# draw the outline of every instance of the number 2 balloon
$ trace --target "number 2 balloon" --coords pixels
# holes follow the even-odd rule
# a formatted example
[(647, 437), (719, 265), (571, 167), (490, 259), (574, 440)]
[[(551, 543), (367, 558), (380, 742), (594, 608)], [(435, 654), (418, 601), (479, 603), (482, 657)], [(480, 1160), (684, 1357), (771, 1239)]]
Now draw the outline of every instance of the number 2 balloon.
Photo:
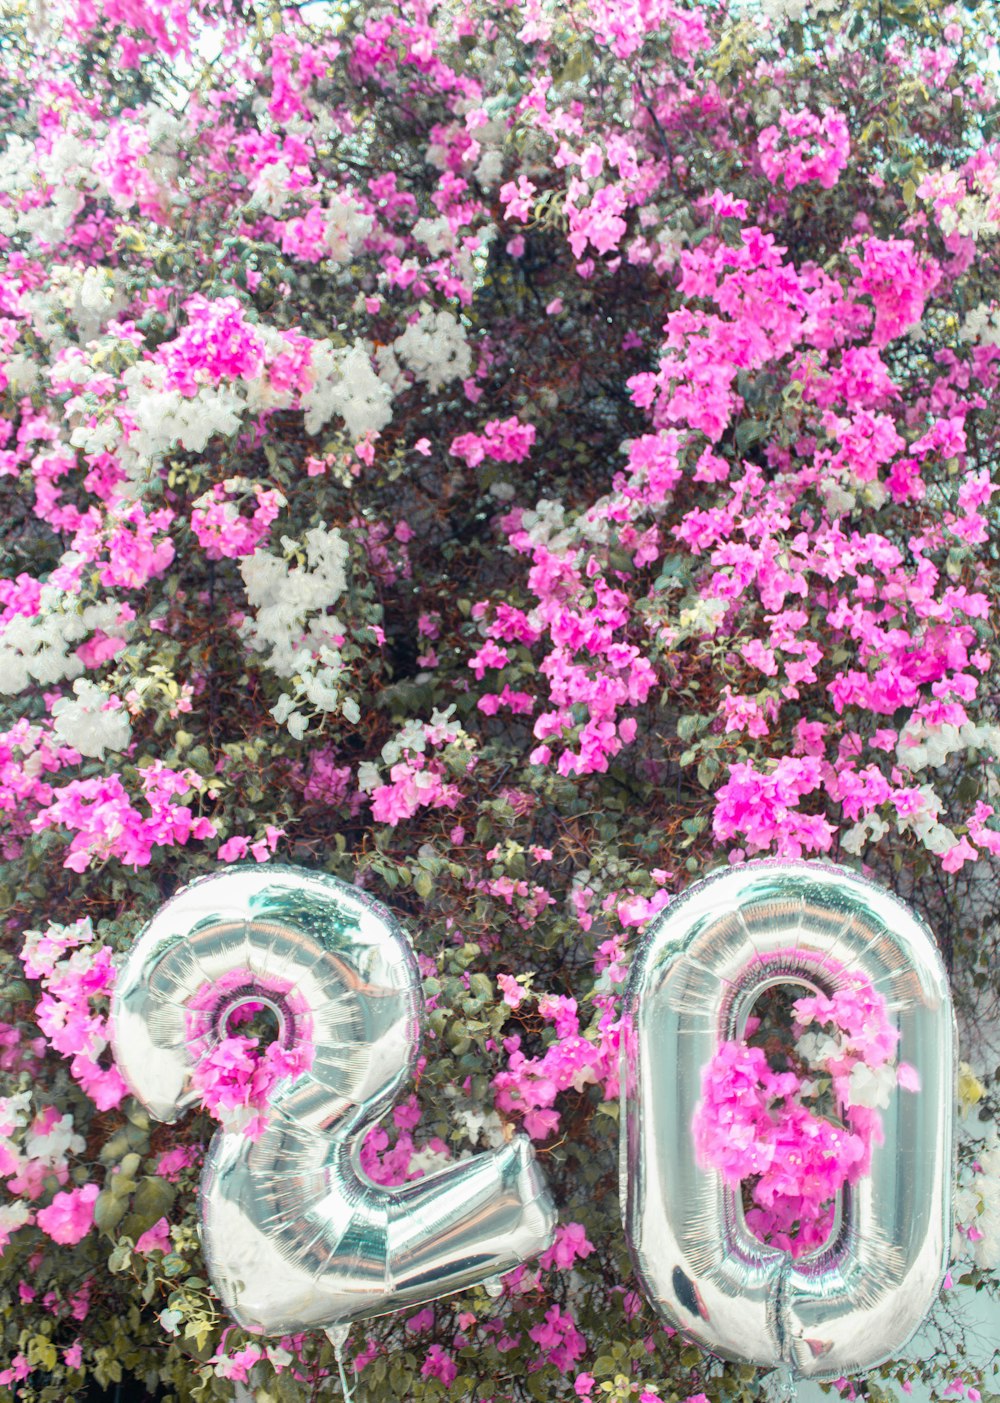
[[(653, 921), (630, 972), (623, 1024), (621, 1191), (626, 1235), (644, 1291), (665, 1318), (709, 1350), (725, 1357), (821, 1378), (864, 1372), (900, 1351), (925, 1316), (942, 1282), (951, 1237), (952, 1117), (954, 1077), (953, 1023), (947, 978), (930, 932), (900, 900), (869, 882), (829, 864), (751, 862), (700, 882)], [(860, 983), (873, 991), (898, 1037), (898, 1054), (916, 1069), (921, 1089), (915, 1096), (894, 1091), (882, 1116), (883, 1143), (874, 1145), (869, 1172), (841, 1189), (839, 1210), (827, 1241), (798, 1259), (757, 1239), (747, 1228), (739, 1189), (699, 1159), (695, 1132), (702, 1073), (722, 1043), (742, 1039), (755, 1001), (766, 988), (793, 983), (829, 998)]]
[(162, 906), (129, 953), (117, 981), (111, 1017), (114, 1055), (130, 1089), (155, 1117), (170, 1122), (199, 1100), (192, 1079), (196, 1067), (227, 1035), (227, 1020), (249, 1002), (271, 1008), (283, 1047), (296, 1050), (302, 1070), (276, 1088), (259, 1139), (222, 1128), (213, 1138), (203, 1170), (199, 1205), (208, 1273), (227, 1311), (245, 1328), (271, 1335), (342, 1326), (350, 1321), (425, 1302), (512, 1269), (551, 1244), (556, 1220), (552, 1202), (528, 1139), (517, 1137), (508, 1145), (397, 1187), (377, 1187), (359, 1168), (361, 1141), (415, 1071), (423, 1014), (419, 972), (412, 949), (390, 912), (363, 892), (326, 875), (276, 865), (257, 870), (239, 867), (195, 881)]

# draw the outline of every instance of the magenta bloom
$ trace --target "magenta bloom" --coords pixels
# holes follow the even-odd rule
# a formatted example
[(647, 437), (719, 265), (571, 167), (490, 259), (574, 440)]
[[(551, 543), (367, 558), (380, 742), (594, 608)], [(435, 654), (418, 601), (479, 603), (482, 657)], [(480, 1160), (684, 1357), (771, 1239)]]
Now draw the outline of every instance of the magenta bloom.
[(36, 1218), (38, 1225), (56, 1242), (67, 1245), (76, 1245), (92, 1227), (94, 1218), (94, 1205), (100, 1189), (97, 1184), (88, 1184), (80, 1188), (57, 1193), (49, 1206), (38, 1211)]

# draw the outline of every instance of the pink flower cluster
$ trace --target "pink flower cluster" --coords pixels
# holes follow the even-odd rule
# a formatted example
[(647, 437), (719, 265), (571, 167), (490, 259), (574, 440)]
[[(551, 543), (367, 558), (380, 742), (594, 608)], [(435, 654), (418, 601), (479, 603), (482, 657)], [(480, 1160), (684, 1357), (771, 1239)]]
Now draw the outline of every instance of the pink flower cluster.
[(40, 980), (43, 992), (35, 1011), (36, 1023), (52, 1049), (70, 1059), (70, 1073), (101, 1111), (117, 1106), (126, 1094), (126, 1086), (116, 1066), (102, 1066), (101, 1057), (109, 1042), (107, 1012), (93, 1010), (94, 1000), (105, 1009), (115, 980), (111, 948), (98, 942), (87, 918), (66, 927), (51, 924), (44, 932), (27, 932), (21, 955), (27, 977)]
[(55, 1194), (50, 1205), (37, 1211), (36, 1222), (56, 1243), (75, 1246), (89, 1231), (94, 1221), (94, 1205), (99, 1193), (99, 1185), (91, 1183), (84, 1186)]
[(503, 1039), (508, 1064), (493, 1079), (497, 1109), (507, 1114), (522, 1116), (525, 1131), (533, 1138), (546, 1139), (559, 1125), (559, 1114), (553, 1107), (558, 1095), (569, 1090), (580, 1092), (588, 1085), (600, 1084), (608, 1100), (617, 1096), (619, 1028), (616, 1000), (610, 996), (597, 995), (595, 1001), (601, 1009), (594, 1042), (581, 1034), (576, 1000), (563, 996), (542, 996), (537, 1009), (544, 1020), (554, 1025), (556, 1038), (541, 1056), (528, 1058), (521, 1050), (521, 1038), (517, 1035)]
[[(199, 499), (192, 510), (191, 519), (192, 528), (208, 559), (238, 558), (252, 554), (265, 539), (286, 500), (281, 492), (239, 479), (228, 479), (225, 483), (217, 484)], [(251, 494), (256, 504), (250, 516), (244, 516), (240, 510), (240, 500)]]
[(189, 839), (202, 840), (216, 836), (216, 827), (209, 818), (195, 816), (181, 799), (204, 786), (201, 779), (194, 770), (174, 771), (158, 760), (139, 772), (143, 798), (150, 811), (147, 816), (134, 806), (120, 777), (116, 773), (103, 778), (71, 781), (54, 792), (52, 800), (34, 818), (31, 825), (36, 831), (57, 826), (74, 833), (63, 865), (78, 872), (86, 870), (95, 859), (114, 857), (130, 867), (148, 866), (155, 848), (186, 844)]
[(197, 1058), (191, 1077), (192, 1087), (198, 1092), (202, 1107), (225, 1125), (237, 1125), (251, 1138), (258, 1138), (267, 1125), (267, 1111), (273, 1091), (280, 1082), (297, 1077), (311, 1066), (315, 1051), (312, 1045), (302, 1040), (287, 1048), (278, 1040), (260, 1050), (258, 1038), (236, 1035), (220, 1038)]
[(536, 432), (534, 425), (522, 423), (516, 415), (504, 420), (492, 420), (487, 422), (481, 435), (471, 432), (454, 437), (449, 449), (450, 453), (463, 459), (469, 467), (474, 467), (488, 457), (499, 462), (522, 462), (529, 456), (535, 440)]
[(758, 148), (762, 169), (774, 184), (782, 183), (789, 190), (815, 180), (826, 189), (832, 189), (849, 160), (850, 144), (848, 125), (843, 115), (834, 109), (828, 109), (821, 119), (808, 109), (793, 112), (782, 109), (777, 124), (763, 128), (758, 139)]
[(212, 301), (199, 294), (186, 301), (187, 325), (159, 350), (158, 357), (167, 368), (166, 388), (179, 390), (184, 396), (194, 396), (202, 385), (215, 386), (224, 380), (255, 379), (264, 366), (265, 345), (260, 333), (246, 321), (244, 308), (235, 297), (226, 297)]
[(234, 835), (221, 844), (216, 854), (217, 860), (228, 863), (245, 859), (249, 854), (258, 863), (266, 862), (276, 849), (278, 841), (284, 834), (284, 830), (268, 824), (263, 837), (253, 840), (244, 835)]
[(800, 812), (801, 798), (820, 789), (823, 783), (823, 767), (817, 758), (786, 756), (777, 761), (769, 773), (761, 774), (750, 761), (730, 766), (729, 779), (716, 791), (713, 831), (718, 842), (724, 842), (740, 835), (751, 854), (773, 849), (778, 857), (799, 858), (802, 854), (829, 851), (835, 830), (825, 816)]
[[(754, 1206), (745, 1214), (748, 1226), (757, 1236), (798, 1256), (824, 1244), (832, 1225), (836, 1195), (845, 1184), (854, 1184), (870, 1170), (873, 1145), (882, 1143), (881, 1118), (875, 1106), (885, 1103), (897, 1086), (914, 1092), (920, 1087), (915, 1071), (905, 1063), (894, 1068), (892, 1061), (899, 1035), (889, 1018), (885, 1001), (864, 979), (854, 976), (830, 996), (819, 994), (795, 1001), (796, 1055), (784, 1070), (775, 1070), (764, 1050), (745, 1041), (725, 1041), (702, 1072), (702, 1096), (695, 1111), (691, 1131), (700, 1165), (717, 1170), (731, 1188), (747, 1182)], [(811, 1104), (819, 1095), (817, 1074), (832, 1086), (834, 1112), (842, 1123), (817, 1113)], [(805, 1034), (811, 1024), (821, 1031)]]
[[(371, 791), (372, 815), (375, 820), (394, 827), (402, 820), (410, 818), (421, 808), (456, 808), (461, 801), (462, 795), (458, 785), (448, 779), (448, 766), (443, 754), (458, 737), (458, 729), (445, 718), (423, 724), (419, 739), (415, 738), (413, 746), (404, 744), (396, 750), (400, 757), (389, 768), (389, 783), (375, 785)], [(466, 757), (464, 767), (468, 772), (475, 768), (475, 757)], [(437, 755), (426, 754), (428, 749), (442, 752)]]
[[(419, 1151), (412, 1135), (423, 1116), (415, 1095), (411, 1095), (393, 1108), (392, 1118), (396, 1133), (393, 1137), (381, 1126), (374, 1127), (365, 1135), (360, 1154), (360, 1163), (363, 1170), (374, 1183), (392, 1186), (420, 1177), (427, 1172), (427, 1162), (421, 1163), (420, 1158), (428, 1154), (441, 1164), (449, 1158), (451, 1153), (445, 1142), (433, 1136)], [(427, 1318), (421, 1315), (415, 1321)]]

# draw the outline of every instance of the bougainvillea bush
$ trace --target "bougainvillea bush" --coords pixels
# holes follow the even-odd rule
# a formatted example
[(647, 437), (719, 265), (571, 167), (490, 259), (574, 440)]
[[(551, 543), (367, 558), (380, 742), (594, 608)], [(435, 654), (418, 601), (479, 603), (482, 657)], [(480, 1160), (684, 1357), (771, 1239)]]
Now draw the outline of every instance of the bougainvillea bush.
[[(835, 1387), (874, 1398), (920, 1378), (948, 1397), (989, 1395), (961, 1342), (960, 1285), (991, 1292), (1000, 1266), (1000, 1094), (995, 1076), (997, 800), (996, 474), (1000, 385), (1000, 143), (992, 1), (887, 0), (340, 0), (283, 6), (267, 0), (6, 0), (0, 11), (0, 831), (3, 982), (0, 1006), (0, 1398), (160, 1397), (294, 1403), (338, 1394), (334, 1351), (324, 1335), (256, 1341), (222, 1318), (199, 1253), (195, 1192), (206, 1145), (220, 1120), (254, 1133), (275, 1082), (292, 1071), (257, 1021), (238, 1026), (198, 1071), (202, 1110), (160, 1126), (129, 1096), (108, 1049), (107, 1009), (118, 957), (179, 885), (228, 863), (290, 862), (357, 881), (401, 916), (419, 953), (429, 1018), (419, 1079), (362, 1152), (370, 1176), (396, 1184), (522, 1131), (532, 1137), (561, 1210), (554, 1247), (501, 1285), (353, 1327), (344, 1357), (356, 1399), (753, 1400), (766, 1385), (750, 1365), (720, 1364), (665, 1328), (635, 1286), (621, 1230), (617, 1190), (618, 1032), (623, 981), (643, 926), (700, 874), (757, 856), (828, 858), (874, 875), (922, 912), (938, 936), (954, 985), (964, 1049), (955, 1262), (933, 1320), (937, 1348)], [(863, 1170), (887, 1096), (921, 1094), (861, 986), (838, 1004), (799, 996), (783, 1044), (771, 1015), (704, 1072), (699, 1126), (707, 1159), (744, 1184), (751, 1224), (793, 1251), (822, 1240), (833, 1193)], [(718, 1126), (740, 1096), (763, 1146), (821, 1118), (823, 1194), (783, 1175), (777, 1201), (755, 1158), (725, 1161)]]

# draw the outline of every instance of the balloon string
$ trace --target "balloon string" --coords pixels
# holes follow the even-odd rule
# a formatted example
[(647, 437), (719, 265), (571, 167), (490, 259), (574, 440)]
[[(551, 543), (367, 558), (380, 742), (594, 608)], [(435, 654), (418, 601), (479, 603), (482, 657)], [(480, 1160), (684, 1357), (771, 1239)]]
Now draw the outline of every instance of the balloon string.
[(345, 1403), (351, 1403), (352, 1395), (348, 1382), (344, 1364), (343, 1350), (349, 1335), (349, 1327), (344, 1325), (325, 1330), (325, 1332), (333, 1347), (335, 1359), (338, 1367), (343, 1395)]

